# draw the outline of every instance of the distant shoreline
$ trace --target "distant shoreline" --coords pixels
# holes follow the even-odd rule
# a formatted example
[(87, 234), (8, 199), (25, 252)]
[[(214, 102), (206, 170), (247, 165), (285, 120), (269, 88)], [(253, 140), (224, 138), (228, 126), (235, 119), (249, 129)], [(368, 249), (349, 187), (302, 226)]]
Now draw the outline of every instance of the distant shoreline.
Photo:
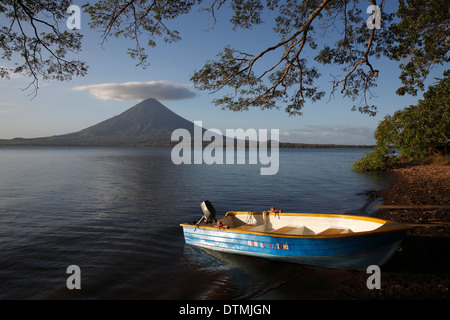
[[(78, 140), (74, 141), (62, 141), (58, 139), (54, 139), (50, 138), (28, 138), (0, 139), (0, 146), (35, 146), (74, 147), (78, 146), (95, 147), (172, 147), (178, 144), (178, 142), (168, 142), (164, 143), (158, 142), (153, 143), (151, 142), (142, 142), (138, 141), (118, 143), (111, 141), (99, 141), (95, 142)], [(357, 145), (335, 144), (317, 144), (295, 143), (279, 142), (279, 148), (288, 149), (314, 148), (357, 149), (371, 149), (375, 147), (374, 145)], [(204, 147), (211, 143), (203, 143), (203, 147)], [(248, 142), (247, 142), (245, 147), (249, 147)], [(225, 142), (222, 147), (226, 147)], [(270, 141), (268, 146), (270, 149)]]
[(335, 144), (313, 144), (293, 143), (286, 143), (280, 142), (279, 147), (282, 148), (337, 148), (366, 149), (372, 149), (376, 146), (372, 145), (355, 145)]

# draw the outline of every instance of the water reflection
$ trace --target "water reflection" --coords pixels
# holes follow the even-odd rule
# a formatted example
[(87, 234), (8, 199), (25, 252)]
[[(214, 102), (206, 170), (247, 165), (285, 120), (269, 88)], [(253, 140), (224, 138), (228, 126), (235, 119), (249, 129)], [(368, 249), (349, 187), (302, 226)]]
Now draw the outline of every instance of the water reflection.
[(220, 252), (188, 245), (185, 246), (181, 259), (201, 280), (211, 281), (211, 290), (202, 298), (207, 299), (328, 299), (333, 297), (333, 284), (338, 283), (347, 271), (343, 270), (326, 269), (276, 261), (243, 255)]

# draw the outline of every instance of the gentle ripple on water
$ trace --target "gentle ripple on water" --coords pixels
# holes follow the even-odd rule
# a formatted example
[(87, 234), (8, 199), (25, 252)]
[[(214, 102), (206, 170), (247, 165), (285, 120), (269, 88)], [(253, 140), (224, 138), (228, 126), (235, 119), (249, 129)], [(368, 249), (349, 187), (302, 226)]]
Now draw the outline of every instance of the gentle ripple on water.
[[(217, 209), (219, 216), (230, 210), (265, 210), (272, 206), (293, 212), (317, 212), (370, 214), (371, 200), (363, 191), (386, 188), (389, 177), (360, 174), (350, 171), (349, 164), (357, 160), (365, 150), (333, 149), (280, 150), (280, 170), (275, 176), (260, 176), (259, 165), (173, 165), (168, 148), (130, 148), (0, 147), (0, 299), (86, 299), (109, 298), (144, 299), (238, 299), (320, 297), (330, 284), (336, 272), (255, 258), (203, 251), (185, 244), (179, 223), (196, 221), (201, 217), (200, 202), (208, 198)], [(73, 263), (81, 268), (81, 290), (68, 290), (66, 268)], [(294, 278), (303, 288), (281, 293), (280, 288), (289, 288)]]

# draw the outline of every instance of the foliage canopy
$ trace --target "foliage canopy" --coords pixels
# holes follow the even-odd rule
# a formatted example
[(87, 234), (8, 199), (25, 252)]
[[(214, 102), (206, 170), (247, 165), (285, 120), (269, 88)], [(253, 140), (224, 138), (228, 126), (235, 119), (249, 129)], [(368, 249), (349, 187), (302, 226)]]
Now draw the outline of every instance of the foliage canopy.
[(358, 171), (377, 170), (384, 170), (392, 166), (400, 160), (407, 160), (411, 162), (424, 162), (428, 160), (433, 156), (437, 154), (448, 154), (448, 149), (450, 141), (450, 72), (448, 69), (444, 74), (444, 78), (434, 85), (429, 87), (427, 92), (424, 95), (424, 99), (419, 101), (416, 105), (409, 106), (397, 111), (392, 115), (387, 115), (378, 125), (375, 134), (377, 142), (373, 151), (369, 153), (365, 153), (363, 158), (351, 165)]
[(10, 66), (0, 65), (0, 78), (8, 78), (13, 74), (23, 74), (31, 77), (32, 81), (25, 90), (34, 86), (32, 95), (36, 95), (39, 84), (39, 79), (47, 80), (54, 79), (61, 81), (70, 80), (75, 76), (83, 76), (87, 74), (88, 67), (85, 62), (66, 58), (69, 53), (77, 53), (81, 51), (81, 43), (82, 35), (78, 32), (60, 28), (58, 22), (67, 18), (66, 11), (71, 4), (69, 0), (57, 1), (42, 0), (38, 1), (24, 1), (6, 0), (0, 2), (0, 13), (1, 21), (9, 21), (0, 25), (0, 50), (1, 58), (5, 61), (19, 61)]
[[(113, 1), (99, 0), (92, 4), (88, 3), (82, 7), (91, 17), (90, 27), (101, 31), (104, 41), (110, 37), (134, 39), (135, 46), (127, 51), (139, 66), (145, 67), (149, 65), (148, 49), (157, 45), (158, 39), (170, 43), (181, 40), (180, 32), (170, 27), (168, 22), (195, 9), (199, 9), (212, 16), (215, 25), (217, 16), (227, 5), (231, 11), (230, 22), (234, 30), (247, 29), (263, 23), (266, 16), (274, 19), (270, 22), (280, 41), (268, 44), (262, 51), (248, 52), (227, 44), (214, 60), (207, 61), (203, 67), (193, 72), (191, 80), (198, 89), (211, 92), (224, 91), (224, 96), (213, 101), (224, 108), (237, 111), (252, 108), (283, 108), (291, 115), (301, 114), (306, 101), (314, 102), (325, 97), (325, 91), (316, 83), (321, 76), (317, 66), (331, 64), (341, 66), (341, 72), (331, 77), (330, 97), (337, 91), (354, 101), (353, 109), (372, 115), (376, 113), (376, 106), (369, 103), (372, 88), (376, 86), (378, 74), (384, 70), (374, 65), (374, 60), (383, 56), (400, 61), (402, 87), (397, 90), (398, 94), (417, 94), (417, 90), (423, 90), (425, 80), (432, 66), (449, 62), (449, 14), (447, 0), (399, 0), (398, 11), (394, 13), (385, 12), (386, 0), (154, 0), (117, 0)], [(5, 0), (0, 3), (0, 16), (5, 23), (0, 27), (0, 53), (3, 60), (19, 60), (13, 67), (0, 66), (0, 77), (7, 77), (14, 73), (26, 74), (33, 79), (32, 85), (37, 92), (39, 78), (65, 80), (86, 74), (87, 66), (83, 61), (66, 59), (68, 53), (81, 51), (81, 34), (76, 31), (60, 30), (58, 23), (65, 20), (69, 1), (32, 0)], [(337, 36), (333, 44), (324, 44), (321, 40), (328, 31)], [(311, 53), (314, 59), (306, 59)]]

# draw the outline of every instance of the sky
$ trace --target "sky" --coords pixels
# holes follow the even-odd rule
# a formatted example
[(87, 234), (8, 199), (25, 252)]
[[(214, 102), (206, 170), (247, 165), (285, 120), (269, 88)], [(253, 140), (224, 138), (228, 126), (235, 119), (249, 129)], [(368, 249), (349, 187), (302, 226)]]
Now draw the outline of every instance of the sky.
[[(377, 125), (386, 115), (411, 104), (416, 104), (422, 93), (415, 97), (396, 95), (395, 91), (400, 86), (398, 62), (383, 59), (371, 61), (380, 71), (378, 85), (370, 102), (378, 106), (378, 116), (372, 117), (351, 110), (353, 102), (336, 94), (334, 98), (328, 100), (332, 67), (318, 68), (324, 77), (317, 84), (328, 93), (325, 98), (315, 103), (306, 103), (302, 116), (288, 116), (284, 110), (253, 110), (238, 112), (223, 110), (212, 103), (212, 99), (221, 97), (224, 92), (212, 93), (197, 91), (189, 80), (195, 70), (201, 69), (205, 62), (213, 59), (227, 45), (240, 49), (255, 52), (279, 41), (278, 35), (274, 34), (269, 22), (249, 30), (233, 31), (227, 15), (219, 13), (213, 30), (207, 30), (212, 22), (208, 14), (195, 10), (178, 18), (169, 24), (181, 32), (182, 41), (169, 45), (159, 41), (157, 47), (148, 50), (151, 66), (145, 69), (136, 66), (136, 62), (126, 54), (126, 49), (135, 46), (131, 40), (111, 38), (101, 46), (101, 33), (88, 27), (89, 15), (81, 14), (82, 52), (72, 57), (87, 62), (89, 69), (86, 76), (63, 82), (41, 80), (37, 96), (32, 99), (29, 95), (30, 91), (22, 91), (32, 81), (27, 76), (15, 75), (8, 79), (0, 79), (0, 139), (43, 137), (76, 132), (119, 114), (147, 98), (155, 98), (176, 113), (190, 121), (201, 121), (206, 129), (216, 128), (223, 132), (227, 129), (279, 129), (281, 142), (341, 144), (375, 144), (373, 135)], [(329, 33), (320, 40), (324, 43), (336, 41), (335, 34)], [(435, 68), (430, 78), (442, 75), (443, 68)], [(74, 1), (72, 3), (81, 7), (86, 1)], [(5, 25), (6, 21), (0, 21), (0, 25)]]

